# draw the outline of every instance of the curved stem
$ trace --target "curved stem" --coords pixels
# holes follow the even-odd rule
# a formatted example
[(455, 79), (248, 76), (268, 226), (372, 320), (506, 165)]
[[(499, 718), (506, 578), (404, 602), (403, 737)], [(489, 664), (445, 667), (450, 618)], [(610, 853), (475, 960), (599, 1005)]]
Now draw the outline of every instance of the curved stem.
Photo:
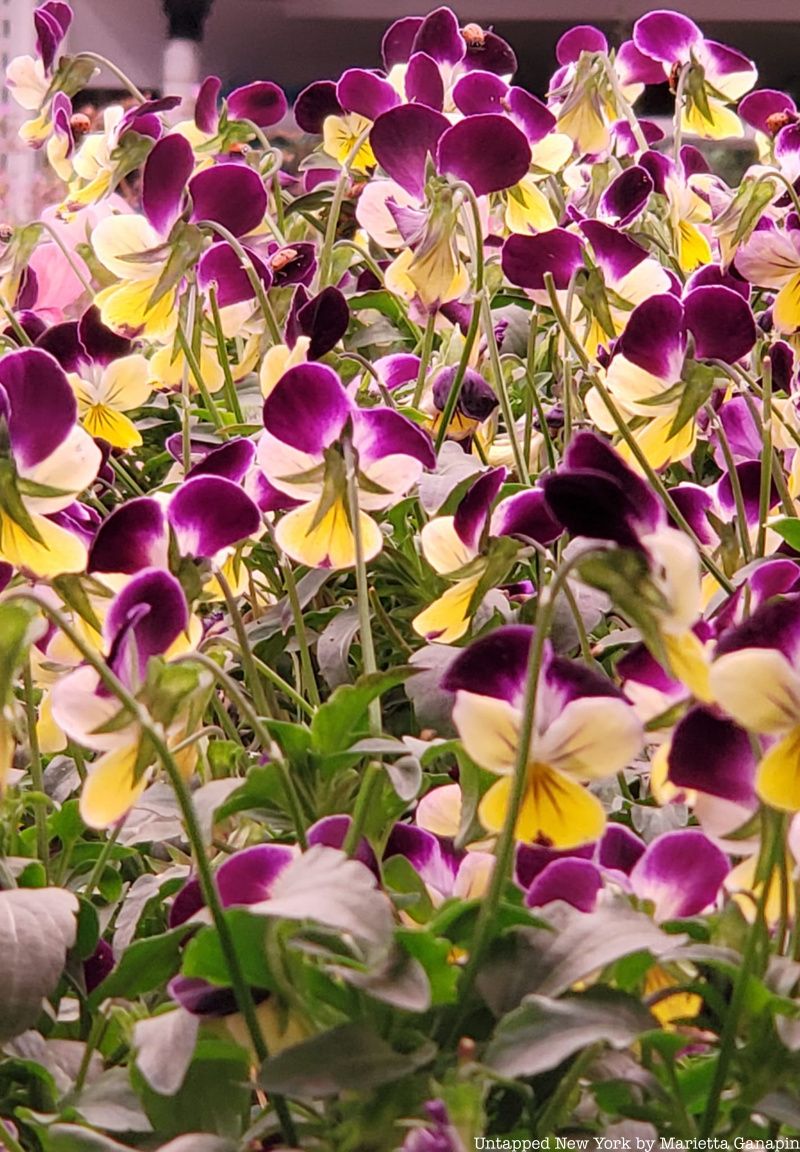
[(96, 63), (100, 68), (104, 68), (117, 78), (126, 89), (133, 95), (135, 99), (142, 103), (146, 102), (146, 97), (136, 85), (131, 81), (127, 75), (112, 62), (105, 57), (97, 53), (89, 51), (82, 51), (76, 55), (75, 60), (85, 59)]
[(425, 328), (418, 372), (414, 391), (411, 403), (412, 408), (418, 409), (422, 398), (424, 387), (428, 372), (435, 332), (436, 312), (432, 310), (428, 315)]
[(329, 210), (329, 214), (319, 261), (317, 291), (329, 285), (336, 234), (342, 205), (350, 178), (352, 165), (370, 134), (372, 125), (358, 136), (349, 152), (338, 177)]

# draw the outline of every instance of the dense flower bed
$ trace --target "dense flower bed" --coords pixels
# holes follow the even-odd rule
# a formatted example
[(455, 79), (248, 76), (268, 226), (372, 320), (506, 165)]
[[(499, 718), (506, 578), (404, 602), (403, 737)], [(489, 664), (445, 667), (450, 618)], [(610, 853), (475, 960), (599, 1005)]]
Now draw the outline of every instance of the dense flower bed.
[[(674, 12), (649, 12), (617, 48), (588, 25), (565, 34), (545, 102), (514, 84), (514, 50), (494, 31), (460, 23), (448, 8), (394, 23), (383, 38), (383, 69), (351, 69), (300, 94), (293, 115), (316, 144), (295, 172), (269, 140), (288, 108), (280, 88), (264, 80), (222, 95), (218, 78), (203, 81), (191, 120), (169, 94), (109, 108), (94, 123), (71, 102), (105, 62), (91, 53), (60, 54), (72, 12), (59, 0), (36, 9), (37, 55), (12, 61), (7, 84), (31, 116), (22, 131), (64, 182), (63, 199), (32, 224), (3, 232), (0, 254), (0, 781), (0, 1119), (11, 1152), (304, 1148), (332, 1152), (448, 1152), (563, 1136), (774, 1141), (800, 1133), (796, 880), (800, 851), (800, 395), (795, 359), (800, 318), (800, 117), (788, 95), (756, 88), (755, 65)], [(733, 188), (708, 168), (701, 142), (743, 135), (748, 125), (758, 157)], [(671, 137), (632, 110), (646, 86), (668, 84), (676, 103)]]

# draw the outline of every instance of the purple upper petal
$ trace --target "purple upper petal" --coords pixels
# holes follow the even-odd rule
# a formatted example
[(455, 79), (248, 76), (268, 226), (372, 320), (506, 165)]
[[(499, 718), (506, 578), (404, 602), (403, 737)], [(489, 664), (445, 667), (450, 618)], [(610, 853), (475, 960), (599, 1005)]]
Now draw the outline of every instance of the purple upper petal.
[(612, 181), (601, 197), (598, 208), (599, 214), (612, 223), (622, 227), (634, 220), (644, 209), (654, 188), (653, 180), (647, 170), (640, 166), (634, 165), (624, 171)]
[(748, 619), (736, 627), (729, 630), (721, 637), (716, 650), (718, 656), (748, 648), (775, 648), (793, 663), (800, 651), (800, 596), (794, 594), (784, 598), (769, 601), (759, 606)]
[(413, 55), (409, 61), (405, 76), (405, 93), (408, 101), (429, 107), (438, 112), (442, 111), (444, 100), (444, 85), (440, 70), (435, 60), (424, 52), (418, 52)]
[(337, 87), (334, 81), (319, 81), (311, 84), (300, 93), (295, 102), (293, 111), (296, 122), (303, 131), (313, 134), (320, 134), (325, 119), (333, 114), (339, 116), (344, 114), (336, 93)]
[(418, 460), (426, 469), (435, 467), (436, 459), (432, 442), (428, 433), (404, 415), (390, 408), (378, 407), (370, 409), (357, 409), (354, 415), (353, 442), (362, 465), (368, 465), (392, 455), (402, 455)]
[(751, 293), (751, 287), (749, 283), (740, 277), (733, 266), (725, 271), (720, 265), (712, 263), (700, 266), (687, 280), (686, 289), (687, 293), (695, 288), (707, 286), (721, 286), (739, 293), (745, 301), (749, 301)]
[(423, 21), (423, 17), (405, 17), (396, 21), (389, 27), (384, 35), (381, 48), (384, 65), (388, 72), (395, 65), (407, 62), (411, 55), (415, 38)]
[(470, 25), (461, 30), (466, 43), (466, 53), (461, 64), (465, 71), (476, 69), (509, 77), (517, 71), (517, 59), (513, 50), (507, 42), (493, 31), (481, 29), (479, 35), (470, 35)]
[(534, 236), (512, 235), (504, 243), (502, 255), (503, 271), (511, 283), (527, 289), (540, 291), (545, 288), (544, 275), (548, 272), (552, 274), (556, 288), (562, 290), (567, 288), (573, 273), (583, 266), (583, 250), (580, 237), (563, 229), (556, 228)]
[(73, 14), (70, 5), (62, 0), (44, 0), (46, 1), (34, 10), (33, 16), (37, 39), (36, 48), (47, 73), (51, 71), (58, 51), (72, 22)]
[[(632, 39), (623, 43), (618, 50), (615, 59), (615, 69), (623, 85), (640, 84), (656, 84), (665, 82), (664, 70), (659, 62), (641, 52)], [(662, 138), (660, 134), (656, 139)], [(654, 142), (651, 138), (650, 143)]]
[(221, 81), (219, 77), (211, 75), (205, 78), (201, 84), (195, 102), (194, 120), (197, 127), (201, 132), (211, 134), (216, 133), (219, 119), (218, 106), (219, 94), (221, 90)]
[[(319, 844), (342, 850), (353, 818), (346, 814), (337, 814), (321, 818), (307, 829), (306, 838), (309, 847)], [(367, 838), (362, 836), (353, 854), (353, 858), (358, 860), (372, 871), (376, 877), (380, 880), (380, 871), (375, 854)]]
[(398, 94), (389, 82), (374, 72), (359, 68), (353, 68), (345, 71), (340, 78), (336, 89), (338, 101), (345, 110), (357, 113), (369, 120), (375, 120), (383, 113), (398, 105), (400, 101)]
[[(456, 410), (469, 418), (481, 422), (487, 419), (498, 406), (499, 400), (491, 386), (476, 370), (468, 368), (464, 374)], [(433, 399), (435, 407), (440, 412), (444, 410), (451, 389), (457, 373), (457, 367), (452, 365), (439, 370), (433, 385)]]
[(136, 574), (114, 599), (108, 611), (104, 626), (104, 635), (111, 644), (109, 663), (128, 683), (135, 682), (125, 670), (134, 667), (140, 683), (143, 678), (146, 664), (150, 657), (163, 654), (188, 626), (189, 616), (185, 595), (178, 580), (163, 569), (151, 568)]
[(466, 118), (446, 130), (442, 135), (438, 145), (438, 166), (440, 171), (464, 181), (470, 185), (477, 196), (499, 191), (517, 184), (527, 172), (531, 161), (531, 151), (526, 136), (509, 120), (491, 115), (475, 115)]
[(77, 321), (67, 321), (50, 327), (44, 330), (36, 340), (36, 347), (45, 351), (54, 357), (66, 372), (76, 372), (86, 359), (85, 349), (79, 338), (79, 326)]
[(370, 137), (371, 147), (378, 162), (388, 175), (410, 193), (421, 198), (424, 190), (427, 160), (429, 155), (435, 154), (439, 139), (449, 126), (449, 121), (439, 113), (422, 105), (403, 105), (385, 113), (374, 123)]
[[(197, 283), (201, 291), (207, 292), (211, 286), (215, 287), (219, 306), (224, 307), (255, 298), (255, 292), (247, 271), (234, 249), (225, 241), (220, 241), (213, 244), (201, 256), (197, 266)], [(270, 287), (272, 282), (272, 273), (265, 263), (254, 252), (245, 250), (251, 261), (257, 276), (267, 291)]]
[(168, 993), (185, 1011), (197, 1016), (218, 1017), (230, 1015), (237, 1011), (238, 1007), (234, 992), (231, 988), (213, 985), (201, 978), (190, 977), (180, 974), (172, 978), (168, 984)]
[(589, 25), (579, 25), (570, 29), (561, 36), (556, 46), (556, 57), (560, 65), (566, 65), (577, 62), (582, 52), (597, 53), (608, 51), (608, 45), (605, 35), (596, 27)]
[(598, 848), (597, 860), (601, 867), (628, 875), (645, 850), (645, 845), (636, 834), (624, 825), (617, 823), (608, 823)]
[(731, 365), (748, 354), (755, 344), (756, 336), (755, 322), (749, 306), (740, 293), (722, 286), (709, 286), (694, 289), (685, 296), (684, 305), (686, 324), (695, 339), (695, 356), (699, 359), (720, 359)]
[(210, 221), (224, 226), (236, 237), (242, 236), (258, 227), (262, 223), (267, 203), (267, 196), (262, 179), (256, 171), (244, 164), (232, 163), (222, 163), (198, 172), (188, 184), (192, 202), (191, 220), (195, 222)]
[[(347, 301), (343, 294), (335, 287), (329, 286), (297, 310), (297, 324), (300, 332), (311, 338), (307, 356), (311, 360), (319, 359), (334, 347), (347, 331), (350, 317)], [(296, 291), (301, 292), (300, 286)]]
[(771, 89), (759, 89), (749, 93), (740, 101), (737, 111), (739, 116), (748, 124), (755, 129), (764, 133), (771, 134), (769, 123), (770, 118), (787, 112), (793, 115), (797, 111), (795, 101), (786, 93)]
[(255, 460), (256, 450), (254, 442), (244, 437), (239, 437), (230, 440), (207, 453), (207, 455), (191, 468), (186, 476), (186, 480), (203, 475), (212, 475), (221, 477), (238, 484), (242, 481)]
[(285, 373), (265, 401), (263, 412), (264, 423), (268, 432), (289, 445), (307, 453), (318, 454), (340, 437), (346, 423), (353, 416), (354, 408), (336, 373), (325, 365), (311, 363), (296, 366)]
[(145, 215), (160, 235), (167, 236), (175, 222), (181, 214), (185, 189), (194, 165), (194, 158), (191, 146), (185, 137), (177, 133), (165, 136), (155, 144), (145, 163), (142, 181), (142, 203)]
[(634, 364), (655, 376), (672, 383), (677, 361), (682, 356), (685, 345), (684, 317), (682, 304), (672, 294), (661, 294), (649, 298), (635, 308), (618, 343), (618, 349)]
[(449, 843), (426, 830), (410, 824), (396, 823), (390, 834), (384, 854), (384, 860), (397, 855), (405, 856), (426, 884), (446, 895), (450, 895), (461, 857), (453, 851)]
[(159, 502), (149, 497), (142, 497), (130, 500), (119, 506), (103, 521), (96, 535), (89, 554), (88, 572), (118, 572), (132, 574), (148, 567), (168, 567), (168, 542), (165, 514)]
[(731, 720), (723, 717), (710, 708), (698, 705), (689, 710), (676, 727), (668, 755), (668, 779), (675, 787), (695, 790), (736, 803), (745, 805), (753, 802), (756, 762), (749, 734)]
[(518, 536), (528, 540), (532, 540), (546, 547), (558, 538), (563, 532), (563, 528), (553, 515), (542, 488), (532, 488), (507, 497), (498, 504), (492, 517), (491, 531), (493, 536)]
[(591, 912), (595, 907), (598, 895), (602, 887), (601, 873), (595, 864), (589, 860), (573, 857), (569, 857), (549, 863), (534, 880), (525, 894), (525, 906), (531, 908), (542, 907), (554, 901), (563, 901), (582, 912)]
[(696, 24), (686, 16), (676, 12), (664, 10), (657, 10), (646, 14), (636, 21), (633, 31), (633, 40), (637, 48), (646, 55), (665, 64), (684, 63), (688, 61), (691, 48), (702, 39), (702, 34)]
[(492, 505), (506, 477), (506, 468), (500, 467), (485, 472), (471, 485), (460, 502), (455, 513), (453, 527), (460, 538), (469, 548), (478, 549), (486, 526)]
[(555, 126), (555, 117), (543, 102), (520, 87), (513, 87), (509, 90), (508, 99), (508, 105), (512, 119), (525, 134), (530, 144), (535, 144), (546, 136)]
[(412, 53), (424, 52), (440, 64), (456, 65), (464, 58), (466, 50), (465, 40), (461, 34), (456, 16), (450, 8), (440, 7), (430, 13), (424, 18), (417, 31), (413, 42)]
[(84, 311), (78, 324), (78, 337), (88, 359), (92, 362), (104, 366), (130, 353), (133, 347), (132, 342), (109, 329), (102, 323), (100, 309), (93, 305)]
[(683, 829), (678, 831), (665, 833), (653, 841), (631, 872), (631, 885), (636, 897), (654, 902), (658, 919), (689, 917), (698, 914), (715, 901), (718, 892), (730, 869), (727, 857), (699, 829)]
[(261, 526), (261, 518), (257, 506), (239, 485), (219, 476), (207, 475), (185, 481), (172, 495), (168, 508), (167, 517), (176, 537), (181, 554), (197, 557), (209, 557), (255, 534)]
[(267, 81), (256, 81), (245, 86), (237, 88), (228, 95), (226, 102), (229, 119), (240, 120), (248, 120), (260, 128), (268, 128), (282, 120), (286, 114), (288, 107), (285, 95), (277, 84)]
[(442, 687), (449, 692), (465, 691), (518, 703), (524, 691), (529, 661), (529, 654), (534, 632), (532, 627), (517, 625), (508, 625), (496, 629), (488, 635), (477, 640), (461, 651), (447, 670), (442, 681)]
[(475, 70), (460, 77), (453, 88), (453, 100), (457, 108), (466, 116), (493, 113), (502, 113), (506, 111), (506, 104), (510, 91), (508, 84), (494, 73)]
[(292, 847), (275, 844), (260, 844), (242, 850), (228, 857), (218, 869), (216, 875), (216, 884), (223, 907), (254, 904), (269, 899), (276, 880), (296, 856)]
[(24, 468), (33, 467), (48, 457), (65, 439), (77, 421), (77, 405), (73, 391), (62, 368), (54, 357), (39, 348), (26, 348), (8, 353), (0, 360), (0, 413), (7, 421), (12, 453)]
[(530, 844), (523, 842), (517, 842), (515, 849), (514, 877), (517, 884), (525, 890), (529, 889), (537, 877), (553, 862), (570, 859), (590, 860), (595, 855), (595, 844), (580, 845), (572, 849), (560, 850), (538, 844)]
[(596, 220), (582, 221), (580, 228), (591, 244), (597, 264), (601, 269), (608, 286), (614, 285), (643, 261), (647, 255), (646, 251), (629, 236), (616, 228)]

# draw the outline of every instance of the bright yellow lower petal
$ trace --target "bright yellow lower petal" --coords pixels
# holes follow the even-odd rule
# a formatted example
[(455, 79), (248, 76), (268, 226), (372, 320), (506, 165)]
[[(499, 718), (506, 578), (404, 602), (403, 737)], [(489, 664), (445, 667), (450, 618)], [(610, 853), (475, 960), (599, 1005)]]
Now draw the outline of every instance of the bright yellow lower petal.
[(800, 271), (790, 278), (777, 294), (775, 298), (773, 310), (773, 320), (778, 331), (784, 334), (794, 333), (800, 326)]
[[(319, 504), (315, 501), (293, 510), (284, 515), (276, 527), (276, 543), (293, 560), (311, 567), (350, 568), (356, 564), (355, 539), (343, 500), (338, 499), (317, 524), (313, 523), (317, 515)], [(372, 518), (361, 512), (359, 518), (362, 544), (366, 561), (370, 560), (381, 551), (383, 540), (379, 527)]]
[[(529, 770), (529, 777), (514, 834), (519, 841), (545, 844), (561, 849), (572, 848), (599, 840), (606, 823), (605, 813), (601, 803), (595, 796), (579, 784), (543, 765), (534, 765)], [(480, 822), (488, 832), (501, 832), (508, 808), (513, 781), (510, 777), (504, 777), (491, 787), (481, 801), (478, 812)]]
[(689, 631), (679, 634), (664, 634), (662, 639), (669, 661), (671, 670), (674, 676), (689, 688), (696, 698), (704, 702), (711, 702), (713, 698), (710, 687), (709, 678), (710, 666), (705, 647), (695, 633)]
[(714, 140), (743, 136), (742, 122), (734, 112), (719, 101), (709, 97), (708, 102), (709, 118), (703, 115), (696, 103), (692, 103), (688, 110), (684, 109), (682, 116), (682, 130), (687, 133)]
[[(633, 435), (651, 467), (658, 469), (665, 467), (672, 462), (684, 460), (693, 452), (696, 442), (696, 425), (694, 420), (690, 420), (674, 437), (669, 435), (674, 419), (674, 412), (667, 415), (656, 417), (641, 428), (634, 431)], [(619, 453), (634, 470), (641, 472), (640, 466), (627, 444), (623, 443), (617, 446)]]
[(437, 643), (453, 643), (464, 635), (469, 628), (470, 620), (469, 606), (480, 579), (476, 578), (460, 581), (451, 587), (438, 599), (425, 609), (413, 620), (412, 625), (417, 634)]
[[(703, 1005), (702, 996), (681, 991), (661, 998), (649, 1007), (664, 1028), (669, 1029), (673, 1028), (676, 1021), (692, 1019), (698, 1015)], [(644, 984), (644, 995), (650, 997), (674, 987), (681, 983), (660, 965), (655, 964), (646, 974)]]
[(785, 737), (772, 746), (760, 762), (756, 778), (756, 791), (760, 798), (771, 807), (786, 812), (800, 812), (800, 727), (796, 727)]
[(577, 145), (579, 152), (586, 154), (596, 154), (603, 151), (608, 147), (610, 136), (608, 127), (593, 100), (589, 97), (580, 99), (564, 114), (558, 120), (557, 129), (570, 137)]
[(511, 232), (525, 234), (549, 230), (556, 227), (557, 221), (549, 201), (531, 176), (526, 176), (515, 186), (510, 189), (506, 196), (506, 208), (505, 217), (506, 225)]
[(49, 579), (62, 574), (84, 572), (87, 561), (86, 547), (77, 536), (42, 516), (33, 514), (31, 518), (41, 538), (41, 543), (30, 537), (21, 527), (0, 511), (0, 557), (16, 568), (28, 570), (36, 576)]
[(685, 220), (680, 220), (678, 227), (678, 260), (681, 268), (687, 275), (703, 264), (711, 263), (712, 255), (710, 245), (707, 239), (697, 227)]
[(65, 750), (67, 746), (67, 740), (65, 735), (53, 718), (50, 692), (45, 692), (42, 697), (40, 705), (36, 728), (40, 751), (46, 755), (54, 754)]
[(158, 277), (153, 278), (122, 281), (101, 290), (95, 297), (95, 303), (100, 309), (103, 323), (114, 331), (123, 335), (143, 335), (155, 340), (162, 341), (170, 339), (175, 329), (177, 321), (176, 294), (174, 290), (166, 293), (154, 306), (148, 307), (150, 299), (157, 285)]
[(103, 404), (94, 404), (87, 409), (82, 420), (83, 425), (91, 436), (105, 440), (114, 448), (125, 450), (141, 445), (143, 441), (140, 433), (128, 416)]
[[(754, 922), (756, 906), (763, 891), (763, 881), (756, 881), (758, 853), (743, 860), (735, 866), (725, 879), (724, 886), (740, 909), (745, 919), (750, 923)], [(769, 885), (764, 910), (764, 917), (768, 925), (777, 924), (785, 908), (789, 921), (794, 919), (796, 908), (796, 901), (793, 884), (789, 883), (785, 901), (782, 891), (781, 868), (775, 867), (768, 882)], [(788, 856), (787, 861), (787, 874), (791, 877), (794, 861)]]
[(148, 399), (151, 392), (150, 367), (146, 358), (140, 354), (134, 354), (117, 359), (107, 366), (103, 374), (97, 399), (116, 410), (124, 412), (141, 407)]
[[(347, 162), (358, 140), (370, 127), (370, 121), (356, 114), (350, 114), (342, 117), (336, 116), (328, 116), (323, 123), (323, 151), (343, 165)], [(376, 166), (377, 161), (367, 139), (362, 142), (355, 158), (351, 163), (351, 169), (363, 172)]]
[(106, 753), (89, 767), (87, 778), (83, 785), (80, 800), (80, 812), (83, 820), (89, 827), (100, 829), (111, 826), (124, 816), (136, 802), (144, 790), (147, 782), (146, 775), (137, 782), (134, 778), (134, 771), (138, 750), (136, 745), (129, 746)]

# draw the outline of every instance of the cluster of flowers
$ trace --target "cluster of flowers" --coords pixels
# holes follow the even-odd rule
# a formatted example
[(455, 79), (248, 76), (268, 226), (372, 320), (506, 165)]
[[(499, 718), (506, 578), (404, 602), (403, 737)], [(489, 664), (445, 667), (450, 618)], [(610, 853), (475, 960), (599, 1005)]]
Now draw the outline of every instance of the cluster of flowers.
[[(735, 910), (788, 956), (794, 953), (795, 868), (800, 859), (800, 381), (795, 353), (800, 321), (800, 115), (787, 95), (757, 88), (755, 65), (675, 12), (649, 12), (617, 50), (592, 26), (566, 33), (545, 101), (514, 84), (515, 54), (496, 32), (460, 23), (447, 7), (393, 24), (384, 36), (382, 70), (353, 68), (300, 94), (293, 116), (318, 145), (293, 173), (268, 138), (288, 109), (278, 86), (258, 81), (222, 96), (217, 77), (203, 82), (190, 120), (173, 97), (134, 97), (91, 126), (70, 103), (96, 68), (91, 55), (60, 55), (72, 14), (63, 0), (46, 0), (35, 12), (38, 54), (11, 62), (7, 84), (32, 117), (23, 130), (65, 182), (64, 199), (35, 224), (9, 232), (0, 255), (0, 572), (3, 608), (28, 614), (27, 644), (7, 649), (0, 670), (28, 668), (23, 690), (0, 682), (0, 775), (16, 787), (15, 746), (75, 759), (83, 824), (113, 837), (164, 770), (191, 808), (188, 783), (207, 777), (220, 736), (247, 754), (229, 774), (282, 772), (277, 818), (234, 823), (228, 855), (214, 872), (220, 905), (268, 917), (310, 920), (358, 937), (351, 921), (301, 898), (320, 858), (365, 903), (374, 943), (398, 932), (414, 958), (413, 934), (446, 908), (482, 908), (472, 937), (454, 942), (446, 962), (459, 979), (456, 1036), (505, 908), (532, 925), (557, 901), (579, 917), (624, 904), (662, 924)], [(687, 1028), (705, 1053), (717, 1036), (690, 1023), (704, 1010), (694, 965), (650, 962), (637, 978), (658, 1025)], [(315, 1018), (315, 987), (280, 989), (255, 996), (271, 1054), (341, 1021), (346, 1003)], [(239, 1014), (242, 990), (182, 971), (168, 985), (179, 1011), (198, 1019)], [(700, 142), (743, 135), (750, 128), (755, 160), (732, 189), (708, 167)], [(445, 1105), (421, 1103), (406, 1149), (461, 1148)], [(632, 109), (647, 85), (669, 84), (677, 102), (671, 139)], [(170, 907), (170, 927), (210, 920), (202, 874), (190, 876)], [(115, 190), (132, 170), (142, 172), (137, 212)], [(344, 734), (336, 709), (363, 689), (363, 707)], [(361, 973), (364, 995), (381, 997), (377, 977)], [(308, 769), (312, 736), (320, 767)]]

